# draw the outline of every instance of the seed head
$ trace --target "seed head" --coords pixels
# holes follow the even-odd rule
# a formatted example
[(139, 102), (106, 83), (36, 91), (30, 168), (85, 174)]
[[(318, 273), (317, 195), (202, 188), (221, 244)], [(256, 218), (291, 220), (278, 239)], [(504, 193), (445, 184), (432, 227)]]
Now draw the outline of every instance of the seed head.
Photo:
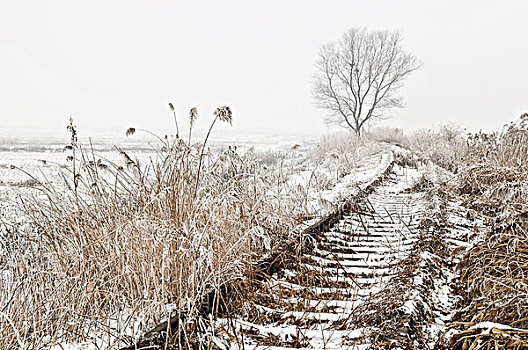
[(197, 119), (198, 113), (197, 109), (196, 107), (192, 107), (189, 113), (190, 119), (190, 124), (191, 128), (193, 127)]
[(174, 111), (174, 107), (172, 103), (169, 103), (169, 106), (172, 111)]
[(131, 127), (127, 129), (126, 134), (127, 137), (135, 134), (136, 129), (132, 127)]
[(98, 159), (97, 162), (97, 167), (101, 169), (108, 169), (108, 166), (106, 164), (105, 165), (101, 159)]
[(230, 123), (228, 124), (232, 125), (232, 112), (229, 106), (223, 106), (218, 108), (217, 108), (214, 113), (214, 116), (219, 118), (221, 120), (219, 121)]
[(75, 125), (73, 124), (74, 122), (73, 118), (71, 116), (69, 119), (69, 125), (67, 126), (67, 130), (71, 135), (70, 139), (71, 141), (71, 145), (76, 145), (77, 141), (77, 129)]

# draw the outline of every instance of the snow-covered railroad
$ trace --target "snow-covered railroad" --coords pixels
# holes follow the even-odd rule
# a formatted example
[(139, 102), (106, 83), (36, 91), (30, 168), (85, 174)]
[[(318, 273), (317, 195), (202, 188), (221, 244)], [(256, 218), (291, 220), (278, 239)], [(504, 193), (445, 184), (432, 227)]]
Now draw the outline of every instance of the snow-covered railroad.
[(382, 288), (389, 279), (394, 276), (395, 268), (409, 253), (418, 237), (419, 227), (427, 204), (423, 193), (408, 190), (424, 175), (427, 167), (402, 166), (395, 164), (388, 176), (352, 211), (346, 214), (329, 229), (312, 235), (313, 243), (311, 249), (303, 253), (297, 264), (288, 264), (264, 283), (258, 297), (254, 298), (253, 310), (244, 318), (236, 320), (237, 331), (244, 336), (236, 342), (242, 342), (245, 348), (296, 348), (300, 347), (321, 348), (354, 348), (362, 332), (358, 330), (343, 330), (341, 326), (349, 320), (357, 306)]
[[(242, 303), (214, 321), (213, 332), (208, 339), (219, 349), (287, 349), (294, 348), (327, 349), (369, 349), (373, 348), (416, 349), (432, 348), (444, 332), (456, 309), (457, 295), (451, 288), (456, 275), (455, 268), (459, 258), (467, 248), (471, 233), (475, 228), (467, 218), (467, 210), (453, 198), (439, 193), (439, 186), (452, 176), (428, 161), (420, 159), (409, 152), (398, 147), (388, 147), (364, 162), (357, 172), (347, 175), (347, 184), (340, 183), (330, 192), (332, 198), (343, 198), (333, 192), (346, 193), (349, 199), (334, 207), (334, 212), (301, 225), (302, 234), (285, 240), (292, 240), (255, 264), (255, 271), (249, 272)], [(229, 300), (230, 296), (214, 296), (214, 300)], [(151, 344), (148, 336), (143, 344)], [(168, 329), (162, 323), (159, 330)], [(359, 179), (353, 184), (352, 178)]]

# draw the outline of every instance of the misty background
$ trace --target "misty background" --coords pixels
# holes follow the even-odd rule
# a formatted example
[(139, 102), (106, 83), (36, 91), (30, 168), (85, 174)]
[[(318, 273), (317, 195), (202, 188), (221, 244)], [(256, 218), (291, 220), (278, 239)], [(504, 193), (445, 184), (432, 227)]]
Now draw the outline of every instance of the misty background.
[(407, 129), (430, 128), (443, 123), (452, 122), (471, 130), (499, 128), (528, 110), (528, 47), (525, 42), (527, 1), (463, 1), (238, 1), (23, 1), (1, 0), (0, 6), (0, 136), (63, 136), (70, 115), (74, 118), (82, 136), (123, 136), (127, 127), (132, 126), (163, 132), (173, 132), (173, 119), (167, 103), (173, 103), (181, 120), (194, 105), (199, 109), (198, 130), (208, 126), (215, 108), (221, 105), (230, 105), (234, 114), (233, 128), (223, 125), (214, 133), (230, 135), (317, 135), (329, 131), (323, 120), (326, 112), (316, 109), (311, 96), (311, 83), (319, 47), (330, 40), (338, 39), (351, 26), (365, 26), (371, 29), (401, 30), (405, 38), (402, 46), (421, 60), (424, 66), (409, 78), (401, 92), (406, 102), (406, 108), (393, 111), (391, 119), (377, 124)]

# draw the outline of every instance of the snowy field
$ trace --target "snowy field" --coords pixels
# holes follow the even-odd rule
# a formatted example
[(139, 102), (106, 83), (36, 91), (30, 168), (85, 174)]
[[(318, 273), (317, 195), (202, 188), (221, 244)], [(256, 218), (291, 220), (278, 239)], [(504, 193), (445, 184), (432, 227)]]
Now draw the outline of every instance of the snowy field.
[[(136, 140), (134, 137), (101, 141), (79, 140), (82, 149), (86, 150), (84, 164), (80, 160), (79, 148), (72, 161), (72, 149), (67, 149), (69, 141), (67, 137), (58, 139), (22, 139), (6, 138), (0, 139), (0, 224), (2, 285), (3, 291), (0, 295), (0, 303), (7, 311), (11, 326), (0, 327), (0, 331), (9, 336), (21, 346), (33, 340), (38, 348), (68, 347), (75, 348), (117, 348), (135, 338), (174, 307), (160, 299), (155, 302), (137, 300), (143, 309), (139, 312), (130, 310), (123, 312), (117, 303), (118, 313), (97, 314), (99, 321), (76, 319), (72, 324), (83, 333), (81, 338), (61, 329), (51, 334), (67, 340), (54, 340), (41, 333), (36, 339), (27, 329), (26, 319), (41, 307), (24, 299), (18, 287), (27, 288), (23, 293), (35, 293), (35, 298), (51, 294), (49, 302), (57, 304), (52, 293), (45, 291), (57, 282), (38, 282), (39, 278), (47, 281), (49, 272), (32, 267), (31, 259), (39, 259), (34, 250), (40, 246), (39, 232), (21, 208), (23, 202), (47, 203), (46, 196), (53, 192), (54, 199), (59, 206), (64, 192), (64, 203), (72, 199), (72, 191), (66, 187), (72, 183), (74, 161), (85, 166), (101, 162), (127, 168), (120, 148), (143, 167), (161, 161), (162, 143), (157, 141)], [(212, 138), (205, 149), (204, 168), (214, 169), (217, 162), (226, 164), (220, 168), (229, 170), (229, 162), (235, 160), (239, 166), (246, 166), (259, 177), (260, 181), (257, 205), (271, 211), (271, 216), (289, 216), (289, 221), (306, 218), (305, 226), (329, 213), (346, 199), (379, 175), (391, 161), (391, 151), (385, 146), (351, 139), (347, 134), (312, 140), (305, 137), (247, 138), (235, 142)], [(60, 271), (44, 263), (52, 274), (69, 274), (68, 270)], [(53, 259), (63, 259), (55, 252), (46, 248), (45, 254)], [(125, 263), (116, 246), (115, 264)], [(74, 222), (81, 219), (70, 213), (63, 213)], [(248, 232), (261, 232), (263, 228), (258, 225), (251, 228)], [(31, 291), (33, 285), (45, 288), (41, 291)], [(71, 309), (76, 311), (76, 305), (65, 305), (64, 310)], [(28, 268), (32, 271), (28, 281), (24, 276)], [(62, 220), (60, 212), (55, 212), (55, 220)], [(246, 182), (253, 177), (241, 173)], [(15, 301), (26, 306), (17, 309)], [(103, 277), (95, 269), (95, 278)], [(49, 321), (41, 320), (44, 329)], [(82, 300), (88, 308), (92, 302)], [(40, 208), (32, 206), (33, 214)], [(276, 205), (283, 210), (273, 211)], [(91, 299), (91, 293), (82, 298)], [(265, 213), (258, 215), (267, 220)], [(193, 152), (200, 152), (198, 145)], [(52, 309), (45, 312), (57, 313)], [(75, 287), (83, 287), (73, 282)]]
[[(64, 181), (61, 177), (71, 177), (72, 160), (67, 158), (72, 153), (65, 148), (69, 143), (69, 138), (16, 138), (0, 137), (0, 225), (3, 229), (14, 224), (23, 228), (26, 220), (18, 205), (20, 198), (37, 194), (40, 187), (39, 182), (48, 182), (58, 188), (64, 188)], [(237, 143), (230, 139), (214, 138), (210, 140), (208, 150), (213, 154), (219, 154), (231, 148), (240, 154), (251, 153), (256, 162), (273, 170), (283, 166), (287, 176), (293, 178), (289, 185), (299, 185), (302, 181), (309, 182), (312, 168), (308, 168), (307, 153), (317, 145), (317, 139), (306, 137), (266, 137), (256, 136), (239, 137)], [(94, 158), (121, 165), (125, 163), (121, 154), (117, 151), (116, 146), (126, 152), (143, 166), (158, 160), (161, 141), (154, 139), (132, 137), (124, 138), (81, 139), (80, 144)], [(196, 140), (197, 143), (204, 140)]]
[[(308, 196), (307, 210), (311, 212), (322, 209), (349, 196), (354, 189), (346, 189), (345, 186), (355, 186), (355, 181), (362, 182), (364, 178), (339, 180), (351, 170), (368, 165), (369, 161), (361, 158), (373, 155), (379, 150), (377, 146), (370, 145), (355, 149), (357, 145), (347, 146), (343, 140), (347, 135), (341, 135), (332, 141), (332, 136), (326, 138), (302, 136), (274, 136), (250, 135), (233, 139), (211, 137), (207, 150), (212, 154), (220, 154), (228, 150), (233, 150), (240, 155), (251, 155), (251, 159), (267, 170), (279, 173), (284, 183), (284, 190), (274, 189), (279, 192), (283, 191)], [(18, 196), (38, 189), (40, 181), (47, 181), (58, 186), (63, 186), (62, 174), (67, 177), (72, 175), (67, 173), (73, 163), (68, 157), (72, 154), (66, 148), (69, 143), (69, 138), (16, 138), (0, 137), (0, 207), (2, 220), (20, 220), (12, 215), (14, 201)], [(157, 161), (162, 143), (158, 140), (124, 138), (82, 139), (79, 144), (94, 158), (117, 164), (124, 164), (123, 158), (115, 148), (118, 147), (126, 152), (143, 166), (153, 161)], [(371, 178), (373, 169), (367, 169), (359, 177)], [(333, 187), (340, 182), (339, 187)]]
[[(192, 310), (206, 292), (241, 276), (253, 258), (266, 257), (300, 238), (317, 243), (303, 255), (290, 257), (301, 262), (278, 271), (245, 301), (243, 312), (235, 319), (220, 318), (215, 327), (226, 334), (205, 335), (224, 348), (237, 348), (229, 333), (246, 334), (246, 348), (298, 347), (341, 348), (345, 342), (353, 349), (369, 348), (369, 342), (382, 336), (403, 349), (418, 341), (430, 348), (437, 342), (452, 342), (469, 332), (476, 341), (496, 332), (522, 334), (525, 329), (479, 320), (452, 328), (461, 298), (456, 292), (457, 264), (464, 264), (468, 251), (479, 249), (491, 222), (468, 205), (456, 186), (454, 174), (436, 164), (463, 165), (452, 160), (465, 159), (455, 152), (475, 157), (465, 140), (445, 144), (446, 152), (429, 154), (433, 159), (400, 146), (342, 135), (334, 135), (320, 139), (278, 138), (230, 141), (214, 139), (203, 150), (199, 144), (163, 151), (159, 142), (128, 138), (81, 143), (85, 153), (76, 148), (76, 171), (86, 176), (100, 170), (99, 185), (103, 192), (92, 191), (92, 182), (83, 182), (84, 192), (78, 195), (71, 187), (73, 164), (67, 138), (41, 140), (1, 139), (0, 152), (0, 346), (39, 349), (121, 349), (142, 340), (142, 336), (179, 310)], [(339, 214), (356, 197), (358, 206), (327, 227), (323, 220)], [(136, 177), (136, 164), (164, 171)], [(114, 176), (127, 179), (119, 192), (105, 178)], [(196, 177), (202, 163), (204, 173), (199, 187)], [(465, 181), (475, 177), (462, 174), (456, 181)], [(334, 323), (348, 327), (342, 331), (332, 328)], [(476, 167), (468, 169), (486, 175), (486, 170)], [(451, 328), (444, 341), (438, 334)], [(408, 328), (407, 319), (413, 319), (417, 326)], [(29, 202), (27, 216), (20, 204)], [(361, 288), (349, 289), (353, 282), (362, 284)], [(512, 177), (504, 167), (496, 171)], [(414, 341), (405, 334), (420, 335)], [(105, 170), (99, 164), (113, 164)], [(169, 165), (156, 168), (160, 161)], [(163, 179), (164, 173), (177, 174)]]
[[(37, 187), (38, 181), (46, 179), (58, 184), (62, 182), (59, 175), (65, 169), (71, 167), (72, 163), (68, 158), (70, 152), (65, 148), (69, 143), (68, 138), (16, 138), (0, 137), (0, 204), (3, 208), (20, 193), (26, 193)], [(229, 148), (235, 149), (239, 153), (252, 152), (256, 160), (265, 166), (274, 166), (283, 159), (287, 160), (288, 165), (301, 164), (306, 161), (306, 154), (308, 150), (316, 145), (317, 141), (314, 137), (274, 137), (250, 136), (239, 138), (236, 142), (230, 139), (212, 138), (209, 146), (211, 152), (221, 153)], [(123, 158), (116, 149), (116, 145), (144, 165), (152, 160), (156, 160), (161, 144), (159, 140), (124, 138), (118, 138), (88, 139), (80, 140), (83, 148), (87, 150), (92, 150), (96, 158), (119, 164), (123, 163)]]

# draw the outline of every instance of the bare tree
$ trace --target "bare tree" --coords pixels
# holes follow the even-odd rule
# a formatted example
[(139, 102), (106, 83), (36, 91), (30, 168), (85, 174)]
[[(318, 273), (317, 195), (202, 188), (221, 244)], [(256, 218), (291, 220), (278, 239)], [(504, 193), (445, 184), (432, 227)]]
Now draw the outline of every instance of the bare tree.
[(322, 46), (316, 64), (316, 73), (314, 77), (313, 95), (319, 107), (328, 111), (327, 122), (351, 128), (359, 136), (365, 123), (373, 118), (384, 119), (389, 109), (403, 107), (403, 98), (397, 94), (408, 75), (420, 67), (420, 63), (416, 57), (404, 51), (401, 46), (402, 37), (400, 32), (380, 31), (369, 31), (364, 28), (352, 28), (343, 34), (340, 40), (330, 42)]

